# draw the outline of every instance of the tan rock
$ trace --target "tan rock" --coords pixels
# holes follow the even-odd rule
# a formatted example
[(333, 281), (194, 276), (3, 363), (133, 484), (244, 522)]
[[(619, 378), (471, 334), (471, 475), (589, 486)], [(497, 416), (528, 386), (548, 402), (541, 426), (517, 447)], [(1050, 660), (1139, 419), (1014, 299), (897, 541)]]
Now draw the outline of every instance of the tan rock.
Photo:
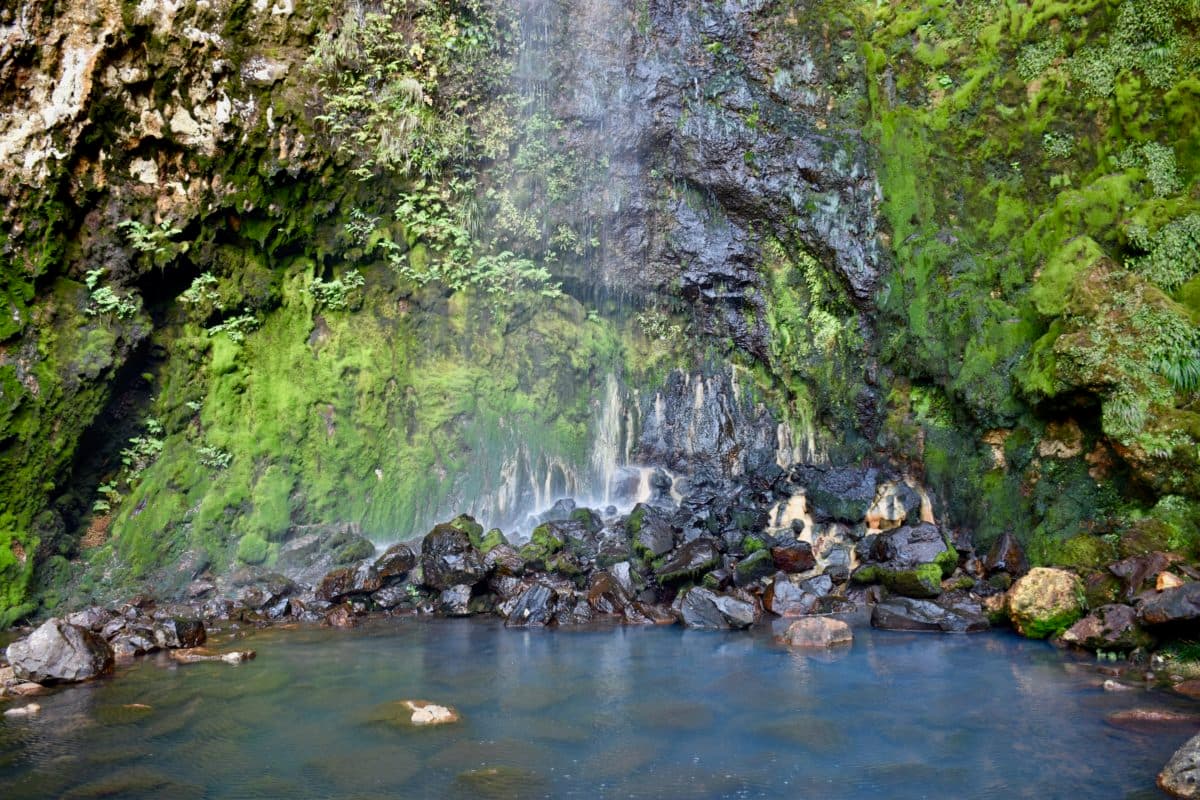
[(805, 617), (792, 623), (784, 633), (776, 638), (779, 642), (792, 647), (813, 648), (824, 648), (853, 643), (853, 634), (851, 628), (844, 621), (826, 617)]
[(422, 700), (404, 700), (399, 702), (399, 706), (409, 714), (409, 722), (415, 726), (430, 726), (454, 723), (460, 721), (461, 717), (457, 711), (451, 707), (436, 704)]
[(206, 648), (192, 648), (173, 650), (169, 652), (169, 656), (172, 660), (182, 663), (192, 663), (221, 661), (226, 663), (235, 664), (256, 658), (256, 652), (252, 650), (217, 653)]
[(1017, 631), (1028, 638), (1043, 638), (1061, 633), (1072, 625), (1084, 614), (1084, 583), (1074, 574), (1063, 569), (1039, 567), (1031, 570), (1011, 587), (1006, 595), (1009, 617)]
[(23, 717), (36, 715), (40, 712), (41, 708), (39, 704), (35, 703), (31, 703), (21, 707), (8, 709), (4, 713), (4, 717)]
[(1156, 581), (1156, 590), (1161, 592), (1166, 589), (1173, 588), (1183, 585), (1184, 581), (1174, 574), (1168, 571), (1163, 571), (1158, 574)]

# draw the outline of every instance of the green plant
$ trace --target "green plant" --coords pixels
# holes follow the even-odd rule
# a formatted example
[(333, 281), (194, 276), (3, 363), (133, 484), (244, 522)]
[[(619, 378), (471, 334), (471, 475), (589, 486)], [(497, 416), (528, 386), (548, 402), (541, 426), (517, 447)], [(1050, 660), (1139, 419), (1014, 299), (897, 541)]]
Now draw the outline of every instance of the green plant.
[(206, 444), (202, 444), (197, 449), (197, 454), (201, 464), (210, 469), (219, 470), (226, 469), (232, 462), (233, 457), (231, 453), (222, 449)]
[(206, 271), (194, 279), (187, 290), (180, 294), (179, 301), (185, 303), (197, 305), (204, 304), (216, 304), (220, 298), (216, 288), (218, 281), (212, 273)]
[(333, 310), (345, 310), (351, 306), (356, 292), (363, 287), (365, 280), (357, 270), (351, 269), (338, 278), (326, 282), (320, 278), (315, 278), (309, 287), (309, 291), (317, 302), (318, 306)]
[(118, 224), (118, 228), (123, 230), (132, 247), (139, 252), (155, 255), (163, 255), (170, 252), (172, 238), (182, 232), (179, 228), (174, 227), (169, 221), (164, 220), (154, 227), (150, 227), (137, 220), (127, 220)]
[(240, 344), (245, 341), (245, 337), (247, 333), (257, 328), (259, 324), (258, 320), (248, 309), (244, 309), (243, 314), (226, 319), (220, 323), (207, 328), (207, 332), (210, 337), (225, 333), (233, 341)]

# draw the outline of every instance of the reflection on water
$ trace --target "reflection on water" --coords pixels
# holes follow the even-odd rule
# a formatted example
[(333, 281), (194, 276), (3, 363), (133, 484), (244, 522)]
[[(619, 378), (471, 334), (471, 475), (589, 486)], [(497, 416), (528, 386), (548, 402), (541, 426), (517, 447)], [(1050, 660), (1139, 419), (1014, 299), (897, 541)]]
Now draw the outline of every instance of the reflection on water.
[[(243, 665), (203, 664), (175, 667), (148, 659), (129, 668), (119, 679), (41, 697), (43, 712), (32, 719), (0, 719), (0, 783), (5, 798), (81, 797), (264, 798), (512, 797), (1105, 798), (1154, 797), (1154, 774), (1192, 729), (1129, 730), (1105, 724), (1105, 716), (1124, 707), (1179, 703), (1156, 692), (1104, 693), (1094, 671), (1073, 668), (1050, 646), (1001, 634), (937, 637), (860, 631), (852, 648), (813, 656), (781, 649), (763, 632), (753, 635), (628, 628), (581, 631), (506, 631), (490, 620), (386, 621), (352, 632), (312, 629), (258, 632), (238, 643), (258, 649), (259, 659)], [(379, 723), (379, 706), (404, 697), (456, 705), (466, 721), (443, 729), (408, 731)]]

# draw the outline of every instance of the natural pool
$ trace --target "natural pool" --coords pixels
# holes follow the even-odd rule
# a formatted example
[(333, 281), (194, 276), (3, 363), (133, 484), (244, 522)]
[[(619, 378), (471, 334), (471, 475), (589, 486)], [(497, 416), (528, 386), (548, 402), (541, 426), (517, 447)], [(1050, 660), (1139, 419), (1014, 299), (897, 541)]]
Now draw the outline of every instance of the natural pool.
[[(1120, 727), (1105, 722), (1107, 714), (1134, 707), (1191, 707), (1158, 691), (1105, 692), (1096, 669), (1045, 644), (1001, 633), (966, 636), (914, 635), (858, 630), (854, 646), (835, 653), (794, 653), (772, 643), (769, 629), (751, 633), (705, 633), (674, 628), (608, 628), (582, 631), (506, 630), (492, 620), (383, 620), (357, 630), (301, 629), (257, 631), (236, 642), (259, 652), (252, 663), (173, 666), (149, 658), (123, 670), (119, 678), (39, 698), (42, 713), (30, 719), (0, 719), (0, 795), (8, 800), (51, 797), (274, 798), (524, 797), (1053, 798), (1152, 798), (1156, 773), (1196, 726)], [(408, 697), (453, 704), (465, 717), (459, 725), (412, 731), (372, 722), (381, 704)]]

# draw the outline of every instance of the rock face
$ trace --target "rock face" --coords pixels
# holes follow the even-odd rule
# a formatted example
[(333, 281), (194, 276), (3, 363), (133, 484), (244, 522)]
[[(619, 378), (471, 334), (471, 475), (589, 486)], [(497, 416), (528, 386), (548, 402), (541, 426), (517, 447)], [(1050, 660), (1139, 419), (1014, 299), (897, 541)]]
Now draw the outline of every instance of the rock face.
[(1157, 785), (1171, 796), (1177, 798), (1200, 798), (1200, 733), (1189, 740), (1176, 751), (1158, 776)]
[(40, 683), (75, 682), (91, 679), (110, 672), (114, 664), (114, 651), (103, 639), (90, 631), (57, 619), (50, 619), (25, 639), (9, 645), (6, 655), (13, 668), (16, 677)]
[(1029, 638), (1043, 638), (1060, 633), (1072, 625), (1082, 616), (1084, 609), (1084, 588), (1082, 582), (1076, 575), (1061, 569), (1039, 567), (1031, 570), (1011, 587), (1007, 596), (1007, 606), (1010, 619), (1018, 632)]
[(843, 621), (826, 617), (808, 617), (792, 623), (784, 633), (777, 637), (777, 641), (792, 647), (813, 648), (825, 648), (853, 643), (853, 634), (849, 625)]

